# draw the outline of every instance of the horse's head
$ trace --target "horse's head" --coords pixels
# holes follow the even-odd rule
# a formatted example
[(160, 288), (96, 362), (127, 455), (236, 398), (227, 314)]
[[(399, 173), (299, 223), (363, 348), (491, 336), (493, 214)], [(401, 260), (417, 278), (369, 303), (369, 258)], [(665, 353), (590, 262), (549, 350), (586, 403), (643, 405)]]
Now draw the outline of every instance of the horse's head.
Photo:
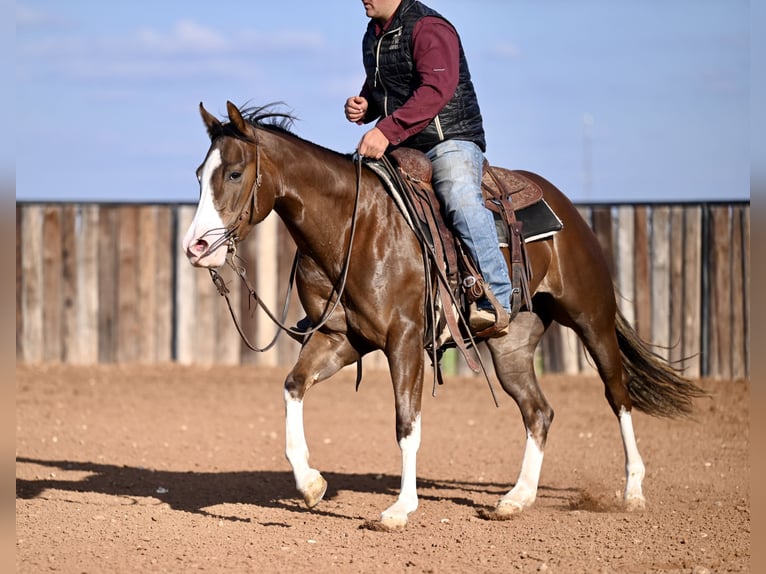
[(259, 145), (259, 135), (256, 126), (243, 118), (242, 114), (234, 104), (227, 102), (229, 122), (223, 123), (211, 115), (200, 103), (200, 112), (211, 140), (211, 144), (204, 161), (196, 171), (200, 187), (200, 198), (195, 216), (183, 239), (183, 248), (192, 265), (206, 267), (220, 267), (225, 261), (227, 249), (236, 242), (243, 240), (254, 226), (273, 210), (274, 194), (261, 187), (262, 173), (262, 160)]

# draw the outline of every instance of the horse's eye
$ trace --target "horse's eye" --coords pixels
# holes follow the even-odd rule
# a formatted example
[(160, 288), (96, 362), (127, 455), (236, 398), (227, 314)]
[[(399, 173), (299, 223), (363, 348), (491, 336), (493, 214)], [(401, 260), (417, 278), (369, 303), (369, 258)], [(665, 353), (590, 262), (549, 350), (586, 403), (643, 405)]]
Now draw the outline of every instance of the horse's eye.
[(239, 180), (242, 174), (239, 172), (231, 172), (229, 176), (229, 180), (234, 181), (235, 181)]

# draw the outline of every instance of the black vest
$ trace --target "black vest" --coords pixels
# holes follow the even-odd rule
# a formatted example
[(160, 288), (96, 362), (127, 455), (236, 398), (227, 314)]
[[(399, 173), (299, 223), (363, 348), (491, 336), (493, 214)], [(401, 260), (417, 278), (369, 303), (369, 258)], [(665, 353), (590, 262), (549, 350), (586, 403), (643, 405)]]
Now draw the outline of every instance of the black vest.
[[(375, 35), (375, 23), (371, 21), (363, 38), (363, 61), (367, 78), (367, 87), (373, 101), (384, 117), (390, 115), (410, 97), (418, 85), (418, 79), (412, 56), (412, 34), (416, 23), (425, 16), (439, 17), (452, 25), (438, 13), (415, 0), (402, 0), (389, 28), (378, 39)], [(459, 139), (475, 142), (484, 153), (486, 147), (482, 117), (461, 42), (458, 36), (460, 52), (459, 57), (459, 79), (457, 88), (452, 98), (426, 128), (399, 144), (425, 151), (447, 139)]]

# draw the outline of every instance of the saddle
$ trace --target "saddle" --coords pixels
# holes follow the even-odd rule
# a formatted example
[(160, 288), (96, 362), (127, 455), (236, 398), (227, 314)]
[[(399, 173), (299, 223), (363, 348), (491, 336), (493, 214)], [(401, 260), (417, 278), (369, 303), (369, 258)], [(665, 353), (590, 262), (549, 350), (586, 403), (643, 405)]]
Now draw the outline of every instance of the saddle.
[[(432, 272), (426, 273), (427, 279), (436, 274), (436, 285), (429, 284), (429, 309), (431, 314), (425, 344), (434, 354), (434, 366), (438, 364), (438, 356), (449, 346), (458, 346), (472, 370), (479, 372), (482, 365), (474, 360), (467, 351), (465, 337), (474, 342), (471, 332), (461, 333), (456, 314), (465, 325), (464, 311), (480, 297), (486, 297), (495, 308), (497, 317), (507, 316), (484, 282), (473, 261), (444, 220), (440, 204), (431, 184), (432, 170), (430, 160), (421, 151), (401, 147), (379, 161), (367, 160), (367, 166), (378, 175), (415, 232), (428, 256), (425, 263)], [(522, 173), (491, 166), (485, 162), (482, 183), (482, 190), (485, 204), (494, 214), (498, 237), (512, 282), (511, 320), (524, 305), (531, 310), (531, 294), (529, 288), (530, 270), (525, 247), (525, 240), (532, 240), (524, 230), (524, 219), (517, 216), (531, 211), (548, 211), (550, 216), (536, 219), (544, 222), (546, 234), (561, 228), (561, 223), (544, 201), (541, 187), (533, 180)], [(498, 323), (476, 334), (476, 338), (490, 337), (506, 325)], [(450, 336), (443, 340), (436, 335), (446, 326)], [(536, 232), (537, 238), (544, 236)]]

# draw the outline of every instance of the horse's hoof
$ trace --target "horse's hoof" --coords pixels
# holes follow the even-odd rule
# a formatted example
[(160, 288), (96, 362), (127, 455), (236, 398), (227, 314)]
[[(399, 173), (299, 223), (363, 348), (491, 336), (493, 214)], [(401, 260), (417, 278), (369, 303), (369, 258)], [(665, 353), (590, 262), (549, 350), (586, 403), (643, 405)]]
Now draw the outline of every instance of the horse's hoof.
[(399, 521), (395, 524), (389, 521), (384, 521), (381, 517), (381, 521), (368, 520), (361, 524), (359, 528), (378, 532), (391, 532), (404, 530), (406, 524), (406, 520), (402, 525)]
[(305, 503), (308, 508), (313, 508), (321, 501), (325, 494), (327, 489), (327, 482), (319, 473), (317, 476), (313, 478), (302, 492)]
[(381, 530), (390, 531), (399, 531), (404, 530), (407, 524), (407, 517), (402, 517), (382, 514), (379, 523)]
[(641, 511), (645, 509), (646, 504), (645, 500), (643, 496), (639, 497), (631, 497), (625, 499), (625, 506), (626, 510), (630, 512)]
[(523, 511), (524, 507), (518, 503), (514, 502), (500, 501), (493, 510), (479, 510), (479, 516), (487, 520), (495, 520), (499, 521), (504, 520), (509, 520), (521, 513)]

